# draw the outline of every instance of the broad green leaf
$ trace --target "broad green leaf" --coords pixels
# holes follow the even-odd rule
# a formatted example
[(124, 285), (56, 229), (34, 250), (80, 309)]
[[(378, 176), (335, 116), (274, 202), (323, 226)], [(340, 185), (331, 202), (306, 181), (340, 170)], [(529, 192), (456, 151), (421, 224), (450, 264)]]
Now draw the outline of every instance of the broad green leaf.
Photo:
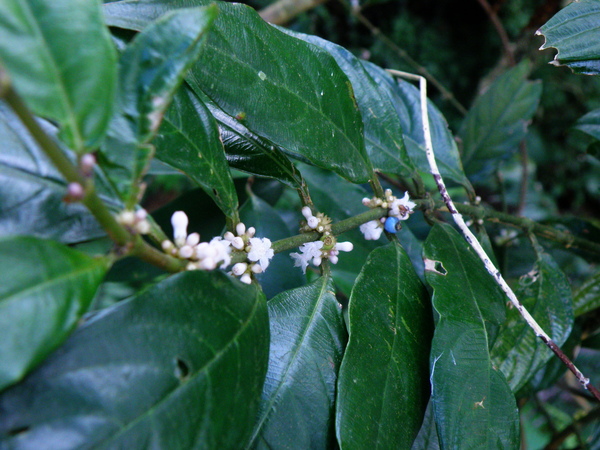
[(600, 272), (598, 272), (587, 279), (579, 289), (574, 293), (573, 302), (574, 315), (577, 317), (599, 308), (600, 308)]
[[(311, 196), (317, 209), (323, 212), (336, 222), (367, 211), (366, 207), (362, 203), (362, 199), (371, 196), (363, 187), (347, 182), (334, 173), (310, 166), (300, 165), (300, 169), (310, 189)], [(341, 253), (337, 264), (331, 266), (333, 277), (337, 287), (349, 298), (356, 278), (361, 268), (371, 251), (380, 245), (375, 241), (366, 241), (358, 228), (338, 236), (338, 241), (351, 241), (355, 247), (350, 253)]]
[(540, 50), (551, 48), (557, 49), (557, 53), (551, 63), (556, 66), (565, 65), (571, 68), (577, 74), (596, 75), (600, 74), (600, 36), (597, 29), (600, 18), (600, 3), (596, 0), (579, 0), (569, 4), (555, 15), (535, 33), (544, 36), (545, 41)]
[(172, 276), (135, 297), (97, 314), (74, 333), (61, 349), (21, 383), (0, 395), (0, 447), (42, 449), (95, 447), (136, 449), (141, 448), (241, 448), (248, 438), (254, 422), (266, 369), (269, 341), (268, 318), (264, 297), (256, 287), (244, 285), (220, 272), (192, 271)]
[(104, 24), (99, 2), (95, 0), (83, 2), (76, 0), (3, 0), (0, 4), (0, 58), (8, 71), (17, 90), (35, 114), (51, 119), (59, 124), (61, 129), (61, 138), (71, 149), (80, 153), (98, 146), (104, 136), (111, 116), (116, 82), (116, 54), (110, 39), (108, 31)]
[(183, 86), (175, 96), (160, 129), (159, 134), (153, 142), (156, 146), (157, 158), (185, 173), (206, 191), (228, 217), (234, 216), (238, 207), (238, 199), (220, 138), (219, 130), (216, 122), (206, 107), (187, 86)]
[(600, 140), (600, 109), (596, 109), (586, 114), (579, 119), (573, 127), (593, 137), (598, 140)]
[[(286, 224), (276, 210), (263, 200), (250, 192), (248, 200), (240, 210), (240, 219), (247, 227), (254, 227), (256, 231), (256, 237), (267, 237), (273, 242), (291, 236)], [(276, 254), (271, 261), (266, 273), (256, 275), (268, 300), (283, 291), (298, 287), (305, 283), (305, 278), (300, 271), (294, 268), (294, 263), (290, 255), (291, 251), (285, 251)]]
[[(63, 201), (67, 191), (67, 182), (40, 149), (19, 120), (4, 104), (0, 102), (0, 136), (2, 136), (2, 148), (0, 155), (0, 235), (34, 235), (38, 237), (58, 240), (64, 243), (73, 243), (91, 240), (103, 236), (104, 232), (89, 211), (81, 203), (67, 203)], [(102, 172), (96, 169), (94, 181), (95, 186), (105, 204), (113, 211), (120, 209), (121, 204)], [(49, 136), (54, 137), (58, 129), (41, 119), (39, 124)], [(64, 150), (71, 160), (76, 159), (68, 150)]]
[(397, 174), (407, 177), (414, 175), (416, 169), (409, 157), (404, 145), (402, 124), (390, 97), (385, 93), (367, 71), (361, 61), (341, 46), (315, 36), (297, 33), (282, 29), (288, 34), (316, 45), (324, 49), (334, 57), (337, 63), (351, 81), (364, 126), (364, 135), (367, 153), (375, 169), (384, 172)]
[(442, 448), (519, 448), (519, 425), (516, 401), (503, 375), (493, 368), (489, 348), (491, 344), (490, 332), (504, 320), (504, 296), (477, 256), (467, 243), (449, 224), (435, 224), (424, 245), (424, 254), (427, 280), (434, 290), (433, 305), (439, 316), (432, 343), (431, 362), (432, 399), (437, 428)]
[[(202, 59), (191, 71), (188, 81), (193, 88), (202, 90), (222, 109), (232, 117), (243, 116), (247, 128), (272, 142), (291, 155), (307, 159), (316, 165), (333, 171), (354, 182), (365, 182), (370, 178), (372, 170), (364, 146), (362, 121), (349, 80), (329, 54), (313, 45), (287, 35), (264, 22), (253, 9), (241, 4), (219, 3), (219, 14), (202, 53)], [(113, 26), (138, 30), (167, 10), (184, 6), (187, 2), (183, 0), (174, 1), (156, 0), (134, 1), (125, 0), (104, 5), (108, 23)]]
[(462, 161), (467, 175), (474, 180), (479, 180), (490, 175), (497, 166), (499, 161), (507, 159), (517, 151), (519, 144), (525, 137), (527, 133), (527, 127), (537, 109), (542, 91), (541, 82), (526, 81), (531, 67), (525, 60), (496, 79), (486, 92), (477, 98), (464, 119), (459, 135), (463, 143)]
[(115, 113), (111, 121), (107, 139), (103, 146), (101, 162), (112, 178), (127, 207), (132, 208), (138, 200), (139, 182), (141, 178), (148, 169), (149, 162), (153, 155), (153, 148), (149, 143), (156, 134), (166, 111), (176, 91), (183, 81), (184, 76), (199, 57), (204, 38), (216, 15), (216, 5), (206, 8), (191, 8), (170, 12), (162, 17), (136, 36), (121, 55), (119, 66), (119, 86)]
[(243, 123), (243, 117), (234, 118), (224, 112), (200, 90), (196, 90), (196, 94), (204, 103), (218, 123), (228, 162), (231, 167), (252, 174), (276, 179), (293, 188), (298, 188), (304, 184), (302, 177), (290, 160), (280, 149), (270, 142), (247, 129)]
[[(376, 83), (383, 94), (387, 95), (394, 106), (402, 127), (404, 141), (408, 154), (417, 168), (423, 172), (429, 173), (430, 169), (427, 160), (425, 146), (425, 141), (421, 117), (420, 95), (419, 90), (410, 83), (400, 80), (396, 81), (383, 69), (369, 62), (361, 61), (365, 68)], [(456, 144), (445, 119), (432, 102), (428, 102), (428, 110), (434, 151), (440, 172), (445, 179), (454, 181), (469, 190), (473, 190), (464, 173)]]
[[(561, 347), (570, 333), (574, 322), (571, 288), (566, 276), (552, 257), (539, 249), (537, 262), (532, 270), (520, 278), (519, 287), (516, 291), (517, 298), (531, 314), (543, 330), (547, 332), (556, 344)], [(516, 309), (512, 308), (508, 312), (506, 321), (502, 326), (492, 351), (493, 364), (504, 374), (511, 389), (516, 393), (550, 358), (554, 354), (535, 334)]]
[(341, 311), (341, 305), (337, 302), (330, 277), (325, 276), (308, 285), (281, 293), (268, 303), (271, 337), (269, 364), (257, 422), (249, 447), (258, 448), (286, 448), (323, 449), (330, 448), (334, 440), (334, 410), (337, 376), (346, 339), (346, 334)]
[(0, 240), (0, 260), (3, 268), (0, 272), (0, 359), (0, 391), (18, 381), (42, 361), (66, 339), (88, 308), (109, 266), (107, 259), (95, 259), (56, 242), (29, 237), (8, 237)]
[(412, 450), (439, 450), (440, 446), (435, 421), (432, 404), (430, 400), (427, 407), (421, 428), (412, 445)]
[(383, 247), (377, 248), (370, 255), (354, 285), (349, 305), (349, 340), (340, 369), (336, 410), (336, 425), (338, 441), (341, 449), (390, 448), (410, 448), (421, 426), (430, 393), (428, 360), (433, 330), (433, 319), (427, 292), (415, 272), (407, 254), (398, 242), (393, 242)]

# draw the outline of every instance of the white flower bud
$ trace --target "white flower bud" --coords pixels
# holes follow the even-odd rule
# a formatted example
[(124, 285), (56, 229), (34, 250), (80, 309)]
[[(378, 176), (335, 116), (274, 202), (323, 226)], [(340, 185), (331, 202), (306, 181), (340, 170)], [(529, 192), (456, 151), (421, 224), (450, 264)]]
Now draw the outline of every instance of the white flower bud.
[(135, 216), (133, 212), (131, 211), (122, 211), (119, 215), (117, 219), (117, 221), (123, 225), (128, 226), (133, 226), (135, 223)]
[(255, 236), (256, 230), (254, 227), (249, 227), (246, 232), (246, 235), (250, 238), (251, 238)]
[(135, 224), (134, 229), (140, 234), (148, 234), (150, 231), (151, 227), (149, 222), (145, 220), (141, 221), (140, 221)]
[(329, 261), (333, 264), (337, 264), (338, 260), (338, 256), (332, 255), (330, 255), (328, 259), (329, 259)]
[(336, 243), (335, 248), (336, 250), (340, 251), (349, 252), (353, 250), (353, 245), (352, 243), (348, 241), (349, 242), (340, 242)]
[(228, 231), (224, 234), (223, 238), (226, 240), (231, 242), (234, 238), (235, 236), (232, 232)]
[(365, 197), (365, 198), (362, 199), (362, 204), (365, 206), (370, 206), (371, 203), (371, 199)]
[(303, 216), (307, 219), (308, 219), (313, 216), (311, 209), (309, 206), (304, 206), (301, 211)]
[(231, 245), (235, 248), (239, 250), (241, 250), (243, 249), (245, 244), (242, 238), (238, 236), (231, 241)]
[(246, 284), (251, 284), (252, 282), (252, 280), (250, 274), (246, 273), (241, 276), (240, 281)]
[(171, 223), (173, 228), (175, 244), (180, 247), (184, 245), (187, 235), (187, 227), (189, 222), (186, 214), (182, 211), (176, 211), (171, 218)]
[(264, 271), (260, 264), (253, 264), (251, 267), (251, 271), (256, 274), (264, 273), (262, 272)]
[(94, 155), (89, 153), (87, 153), (82, 156), (80, 160), (80, 167), (83, 174), (87, 177), (91, 176), (93, 172), (93, 169), (96, 163), (96, 159)]
[(178, 253), (181, 258), (188, 259), (193, 256), (194, 252), (194, 250), (191, 246), (187, 245), (185, 245), (180, 248)]
[(187, 264), (186, 269), (187, 270), (197, 270), (198, 268), (197, 264), (191, 262)]
[(307, 219), (307, 223), (310, 228), (315, 229), (319, 224), (319, 219), (313, 216)]
[(248, 266), (247, 263), (236, 263), (232, 268), (232, 273), (236, 276), (240, 276), (246, 272)]
[(199, 244), (200, 240), (200, 235), (197, 233), (192, 233), (186, 237), (186, 245), (193, 247)]
[(322, 262), (322, 258), (320, 257), (315, 257), (312, 259), (312, 263), (316, 266), (320, 266)]
[(245, 233), (246, 229), (245, 224), (244, 224), (241, 222), (236, 225), (236, 231), (238, 236), (241, 236)]
[(171, 241), (167, 240), (166, 240), (161, 243), (162, 250), (166, 252), (167, 252), (171, 251), (174, 247), (173, 243)]
[(148, 214), (146, 210), (144, 209), (140, 209), (135, 212), (135, 217), (138, 221), (142, 221), (146, 219)]

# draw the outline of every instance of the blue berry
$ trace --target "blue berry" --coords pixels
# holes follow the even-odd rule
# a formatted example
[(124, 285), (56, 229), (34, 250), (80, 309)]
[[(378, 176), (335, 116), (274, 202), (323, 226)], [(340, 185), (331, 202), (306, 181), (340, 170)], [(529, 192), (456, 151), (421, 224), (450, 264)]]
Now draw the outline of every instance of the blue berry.
[(385, 222), (384, 227), (387, 232), (395, 234), (399, 230), (401, 226), (399, 224), (400, 220), (398, 218), (394, 217), (388, 217)]

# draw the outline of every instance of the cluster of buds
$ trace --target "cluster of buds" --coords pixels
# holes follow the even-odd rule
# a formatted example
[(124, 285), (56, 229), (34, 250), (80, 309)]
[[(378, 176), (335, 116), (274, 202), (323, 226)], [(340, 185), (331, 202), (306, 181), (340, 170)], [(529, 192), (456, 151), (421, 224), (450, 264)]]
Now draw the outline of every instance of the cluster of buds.
[(187, 229), (189, 221), (187, 215), (182, 211), (177, 211), (172, 215), (171, 220), (174, 236), (174, 243), (168, 240), (162, 241), (162, 247), (165, 252), (178, 258), (188, 260), (187, 270), (213, 270), (218, 267), (223, 268), (227, 267), (231, 261), (231, 254), (230, 242), (222, 239), (220, 236), (214, 238), (209, 242), (200, 242), (200, 235), (196, 233), (187, 234)]
[(354, 248), (352, 242), (338, 242), (334, 236), (328, 234), (317, 241), (305, 243), (299, 247), (301, 253), (291, 253), (290, 255), (295, 261), (295, 267), (301, 267), (305, 274), (307, 266), (311, 263), (316, 266), (320, 266), (323, 260), (327, 259), (333, 264), (338, 263), (338, 256), (340, 251), (349, 252)]
[(149, 234), (151, 227), (149, 222), (147, 219), (147, 213), (145, 209), (140, 209), (136, 211), (125, 210), (119, 213), (116, 217), (117, 222), (126, 227), (131, 233), (138, 234)]
[(302, 222), (300, 230), (302, 232), (307, 232), (316, 231), (320, 233), (325, 235), (331, 233), (331, 219), (327, 216), (322, 213), (318, 212), (316, 216), (312, 214), (311, 208), (307, 206), (304, 206), (301, 211), (306, 220)]
[(367, 240), (375, 240), (379, 239), (384, 229), (391, 233), (397, 232), (399, 228), (399, 222), (408, 219), (414, 208), (416, 204), (410, 200), (408, 192), (405, 192), (404, 196), (400, 199), (394, 196), (390, 189), (386, 189), (383, 199), (378, 197), (366, 198), (362, 200), (363, 205), (372, 208), (383, 208), (388, 210), (388, 215), (378, 220), (374, 220), (366, 223), (360, 226), (360, 230)]
[(236, 236), (231, 232), (226, 232), (224, 238), (234, 249), (247, 253), (246, 257), (248, 262), (243, 262), (237, 263), (232, 267), (231, 274), (240, 278), (241, 281), (249, 285), (252, 281), (252, 274), (258, 274), (265, 271), (274, 255), (274, 251), (271, 247), (271, 241), (267, 238), (259, 238), (255, 237), (256, 229), (252, 227), (247, 228), (241, 221), (236, 227)]

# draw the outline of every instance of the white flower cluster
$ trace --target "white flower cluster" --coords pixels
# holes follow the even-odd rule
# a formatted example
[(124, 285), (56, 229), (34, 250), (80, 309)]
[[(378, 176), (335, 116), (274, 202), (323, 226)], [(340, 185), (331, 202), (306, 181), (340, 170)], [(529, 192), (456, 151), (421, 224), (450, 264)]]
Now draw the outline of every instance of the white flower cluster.
[(379, 239), (384, 229), (384, 224), (389, 216), (400, 220), (407, 220), (417, 204), (411, 201), (407, 191), (401, 199), (399, 199), (393, 195), (391, 189), (386, 189), (384, 199), (376, 197), (370, 198), (364, 198), (362, 201), (363, 205), (373, 208), (381, 207), (388, 210), (388, 216), (384, 217), (379, 220), (374, 220), (366, 223), (360, 226), (360, 230), (367, 240), (375, 240)]
[(338, 261), (338, 256), (340, 251), (349, 252), (353, 250), (353, 244), (350, 242), (335, 242), (334, 238), (331, 238), (335, 243), (329, 246), (322, 240), (302, 244), (299, 248), (301, 253), (291, 253), (290, 255), (295, 261), (294, 267), (301, 267), (304, 273), (305, 273), (310, 261), (313, 265), (317, 266), (321, 265), (323, 259), (328, 259), (332, 264), (336, 264)]
[(250, 284), (252, 280), (252, 274), (258, 274), (265, 271), (274, 255), (270, 239), (254, 237), (256, 232), (254, 227), (246, 228), (244, 224), (240, 222), (236, 227), (237, 236), (230, 232), (225, 232), (224, 239), (227, 241), (237, 250), (246, 252), (249, 263), (244, 262), (236, 263), (232, 268), (231, 274), (240, 277), (240, 281)]
[(231, 263), (231, 254), (230, 242), (222, 239), (220, 236), (214, 238), (209, 242), (200, 242), (200, 235), (196, 233), (187, 234), (187, 229), (189, 221), (187, 215), (182, 211), (177, 211), (172, 215), (171, 220), (173, 228), (174, 240), (174, 244), (170, 241), (166, 240), (162, 242), (162, 247), (164, 251), (178, 258), (189, 260), (186, 270), (213, 270), (218, 267), (225, 268)]
[(309, 206), (304, 206), (301, 211), (306, 220), (306, 226), (301, 228), (301, 231), (316, 231), (320, 233), (327, 234), (331, 231), (331, 219), (330, 219), (322, 213), (318, 213), (314, 216)]
[(145, 209), (140, 209), (134, 212), (127, 210), (120, 212), (116, 217), (117, 222), (124, 226), (128, 228), (131, 232), (139, 234), (149, 234), (151, 226), (147, 218), (147, 213)]

